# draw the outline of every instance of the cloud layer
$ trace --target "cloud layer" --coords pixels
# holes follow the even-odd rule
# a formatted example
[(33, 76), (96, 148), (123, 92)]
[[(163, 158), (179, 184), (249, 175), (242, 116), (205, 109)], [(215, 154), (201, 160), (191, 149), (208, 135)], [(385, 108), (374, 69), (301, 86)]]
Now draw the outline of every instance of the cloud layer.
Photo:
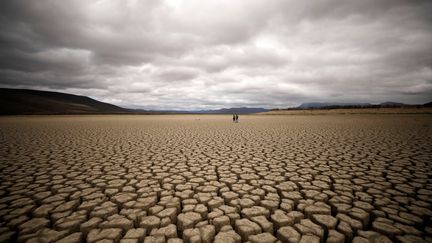
[(424, 103), (432, 100), (432, 1), (361, 0), (320, 0), (316, 1), (256, 0), (233, 1), (229, 0), (212, 1), (208, 0), (114, 0), (96, 1), (76, 0), (68, 1), (46, 0), (38, 1), (6, 0), (0, 2), (0, 86), (52, 90), (85, 95), (121, 106), (150, 109), (207, 109), (239, 106), (262, 107), (286, 107), (313, 101), (353, 102), (358, 101), (367, 102), (400, 101), (410, 103)]

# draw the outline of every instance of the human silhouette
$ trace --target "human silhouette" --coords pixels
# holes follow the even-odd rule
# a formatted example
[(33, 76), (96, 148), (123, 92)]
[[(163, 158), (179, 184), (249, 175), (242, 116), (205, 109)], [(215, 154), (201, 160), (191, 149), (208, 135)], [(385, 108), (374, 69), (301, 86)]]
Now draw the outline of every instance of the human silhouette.
[(233, 113), (233, 124), (236, 120), (236, 117)]
[(235, 119), (238, 124), (238, 119), (239, 117), (236, 113), (235, 118)]

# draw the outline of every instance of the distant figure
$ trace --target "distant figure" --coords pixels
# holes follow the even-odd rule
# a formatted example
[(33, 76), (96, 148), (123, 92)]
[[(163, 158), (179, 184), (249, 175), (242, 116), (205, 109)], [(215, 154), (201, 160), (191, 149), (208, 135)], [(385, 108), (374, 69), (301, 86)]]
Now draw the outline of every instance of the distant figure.
[(237, 114), (235, 116), (236, 123), (238, 123), (238, 118), (239, 118)]
[(236, 117), (233, 113), (233, 124), (236, 120)]

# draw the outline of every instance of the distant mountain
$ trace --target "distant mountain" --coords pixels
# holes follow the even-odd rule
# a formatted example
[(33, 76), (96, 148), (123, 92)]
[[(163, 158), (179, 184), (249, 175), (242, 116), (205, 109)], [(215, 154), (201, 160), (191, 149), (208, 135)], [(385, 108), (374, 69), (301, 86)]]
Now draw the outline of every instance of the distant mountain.
[(12, 89), (0, 88), (0, 115), (36, 114), (80, 114), (103, 113), (124, 113), (129, 112), (129, 110), (110, 104), (101, 102), (88, 97), (64, 93), (56, 92), (22, 89)]
[(378, 104), (382, 107), (399, 107), (406, 106), (406, 104), (398, 102), (394, 102), (388, 101), (389, 102), (385, 102)]
[(202, 110), (194, 112), (192, 110), (192, 113), (207, 114), (250, 114), (255, 113), (264, 112), (268, 111), (268, 109), (260, 108), (255, 108), (241, 107), (239, 108), (226, 108), (214, 110)]
[(211, 110), (190, 111), (186, 110), (181, 111), (175, 110), (154, 110), (126, 109), (110, 104), (101, 102), (88, 97), (64, 93), (57, 92), (22, 89), (14, 89), (0, 88), (0, 115), (40, 114), (84, 114), (117, 113), (153, 114), (239, 114), (249, 114), (268, 111), (267, 109), (259, 108), (250, 108), (246, 107)]
[(279, 109), (281, 108), (272, 109), (273, 111), (282, 110), (295, 110), (316, 109), (355, 109), (372, 108), (376, 109), (381, 108), (410, 108), (417, 107), (415, 108), (428, 107), (432, 107), (432, 102), (427, 103), (422, 105), (420, 104), (406, 104), (398, 102), (387, 101), (379, 104), (361, 103), (330, 103), (320, 102), (304, 103), (299, 106), (295, 107), (286, 108)]
[(356, 107), (369, 106), (372, 104), (368, 103), (333, 103), (317, 102), (314, 102), (310, 103), (304, 103), (297, 107), (299, 109), (319, 109), (329, 107)]
[[(260, 108), (255, 108), (242, 107), (238, 108), (225, 108), (213, 110), (146, 110), (144, 111), (150, 114), (158, 114), (156, 113), (163, 114), (250, 114), (269, 111), (268, 109)], [(135, 110), (133, 111), (139, 112), (143, 111), (141, 110)]]

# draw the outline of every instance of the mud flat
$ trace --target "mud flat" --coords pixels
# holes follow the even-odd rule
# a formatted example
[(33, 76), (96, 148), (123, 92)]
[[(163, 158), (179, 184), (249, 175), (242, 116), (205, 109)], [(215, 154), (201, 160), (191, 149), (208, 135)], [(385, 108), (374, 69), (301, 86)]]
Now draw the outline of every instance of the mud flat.
[(0, 117), (0, 242), (171, 242), (349, 242), (432, 242), (432, 115), (381, 115), (269, 116), (240, 116), (240, 123), (233, 124), (229, 115), (115, 116), (89, 116)]

